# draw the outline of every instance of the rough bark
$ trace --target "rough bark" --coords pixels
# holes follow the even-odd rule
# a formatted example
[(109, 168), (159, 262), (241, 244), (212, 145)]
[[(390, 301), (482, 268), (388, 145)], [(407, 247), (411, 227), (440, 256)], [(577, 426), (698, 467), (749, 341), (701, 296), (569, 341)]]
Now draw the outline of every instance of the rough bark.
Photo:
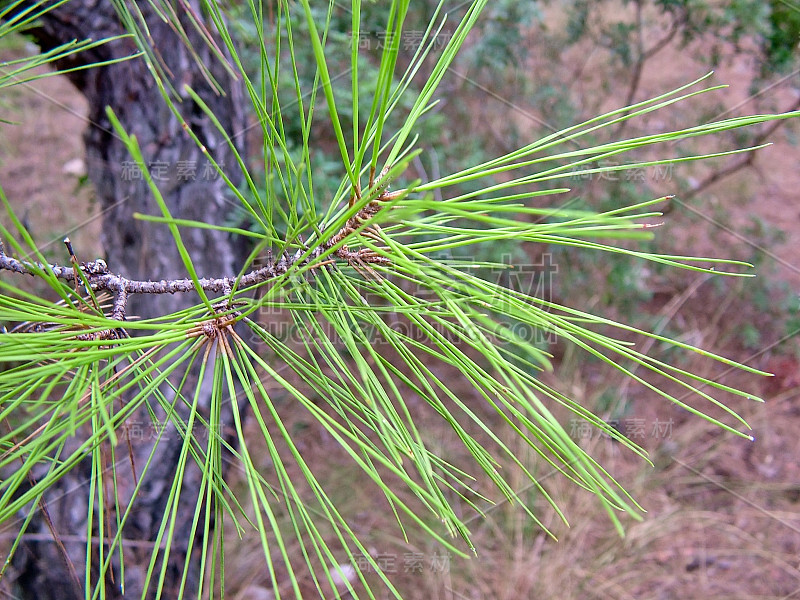
[[(88, 171), (103, 212), (103, 242), (109, 269), (133, 279), (152, 280), (183, 278), (187, 275), (168, 228), (133, 219), (133, 213), (161, 214), (122, 142), (114, 135), (105, 111), (110, 106), (128, 132), (135, 135), (173, 217), (220, 223), (230, 215), (232, 204), (226, 193), (226, 184), (208, 165), (207, 157), (188, 136), (164, 102), (143, 59), (138, 58), (113, 65), (74, 72), (69, 78), (88, 99), (90, 124), (85, 134)], [(38, 513), (14, 559), (15, 591), (23, 597), (43, 599), (83, 597), (86, 525), (89, 466), (84, 464), (62, 479), (45, 497), (50, 520), (64, 546), (55, 543), (47, 521)], [(185, 6), (202, 16), (198, 2), (175, 3), (191, 45), (227, 94), (218, 96), (210, 87), (191, 53), (172, 28), (154, 15), (149, 2), (138, 3), (147, 21), (152, 37), (178, 91), (188, 83), (212, 109), (238, 147), (242, 148), (245, 123), (241, 89), (229, 76), (185, 16)], [(171, 435), (159, 445), (123, 537), (133, 542), (125, 550), (125, 597), (140, 597), (155, 537), (161, 523), (182, 442), (179, 435)], [(100, 39), (124, 32), (111, 3), (103, 0), (75, 0), (44, 15), (33, 35), (43, 51), (74, 39)], [(196, 230), (182, 233), (199, 275), (217, 278), (238, 273), (247, 254), (242, 242), (217, 231)], [(183, 482), (182, 505), (162, 598), (176, 597), (184, 566), (184, 554), (200, 480), (200, 471), (191, 460)], [(234, 183), (241, 179), (224, 137), (189, 97), (185, 95), (179, 109), (194, 133)], [(193, 294), (161, 294), (130, 298), (126, 315), (146, 318), (166, 314), (199, 302)], [(133, 40), (123, 39), (82, 54), (60, 68), (129, 56), (137, 50)], [(133, 440), (135, 463), (140, 473), (154, 442), (150, 439)], [(188, 572), (187, 598), (197, 586), (199, 556), (196, 545)], [(118, 572), (113, 581), (106, 582), (108, 597), (121, 597)], [(201, 411), (207, 415), (210, 393), (201, 398)], [(128, 453), (119, 447), (118, 458)]]

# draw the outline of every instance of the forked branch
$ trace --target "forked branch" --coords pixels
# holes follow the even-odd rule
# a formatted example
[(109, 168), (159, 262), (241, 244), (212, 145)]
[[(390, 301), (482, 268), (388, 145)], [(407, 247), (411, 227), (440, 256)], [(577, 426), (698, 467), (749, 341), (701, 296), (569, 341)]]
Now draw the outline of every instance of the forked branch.
[[(335, 263), (337, 259), (357, 268), (368, 268), (369, 264), (389, 265), (391, 260), (372, 249), (364, 248), (354, 251), (341, 243), (349, 236), (359, 231), (367, 237), (380, 240), (378, 226), (367, 224), (385, 205), (386, 201), (395, 198), (401, 192), (390, 192), (383, 190), (377, 198), (367, 204), (348, 220), (340, 230), (311, 251), (302, 248), (291, 254), (284, 252), (279, 260), (273, 260), (270, 251), (266, 265), (253, 270), (239, 277), (201, 278), (198, 283), (204, 291), (218, 294), (229, 293), (235, 284), (241, 288), (259, 284), (284, 275), (293, 267), (309, 265), (315, 268)], [(71, 257), (71, 264), (67, 266), (19, 260), (6, 254), (4, 248), (0, 243), (0, 269), (26, 275), (36, 276), (48, 271), (57, 278), (75, 285), (85, 283), (94, 292), (109, 292), (114, 298), (112, 316), (115, 320), (124, 320), (127, 298), (133, 294), (172, 294), (196, 291), (195, 282), (189, 278), (153, 281), (130, 279), (110, 271), (104, 260), (98, 259), (88, 262), (77, 263), (68, 238), (64, 240)], [(324, 253), (339, 245), (331, 254), (332, 259), (316, 262)]]

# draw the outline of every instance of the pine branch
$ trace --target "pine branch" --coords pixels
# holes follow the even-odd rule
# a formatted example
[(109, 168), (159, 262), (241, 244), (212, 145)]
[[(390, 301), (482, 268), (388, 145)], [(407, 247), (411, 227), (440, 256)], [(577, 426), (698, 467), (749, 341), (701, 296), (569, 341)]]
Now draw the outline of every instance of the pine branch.
[[(395, 198), (400, 192), (383, 191), (376, 200), (370, 202), (349, 219), (339, 231), (311, 251), (306, 248), (298, 249), (292, 256), (284, 252), (279, 261), (273, 261), (270, 251), (266, 266), (255, 269), (239, 277), (199, 278), (199, 285), (204, 291), (215, 293), (230, 293), (235, 283), (239, 287), (248, 287), (285, 275), (291, 267), (310, 265), (317, 268), (334, 263), (334, 259), (321, 261), (317, 264), (311, 264), (332, 248), (339, 246), (330, 255), (357, 268), (372, 264), (391, 264), (388, 258), (368, 248), (353, 251), (342, 243), (347, 237), (364, 229), (363, 235), (380, 240), (374, 230), (378, 229), (377, 225), (368, 226), (368, 221), (381, 210), (383, 202)], [(78, 264), (71, 249), (69, 238), (64, 239), (72, 259), (72, 265), (66, 266), (19, 260), (6, 254), (4, 246), (0, 243), (0, 269), (31, 276), (37, 276), (44, 271), (50, 272), (57, 278), (73, 284), (85, 283), (94, 292), (109, 292), (114, 296), (112, 319), (124, 321), (127, 300), (130, 294), (164, 294), (187, 293), (196, 291), (195, 282), (189, 278), (153, 281), (130, 279), (110, 271), (105, 261), (101, 259)]]

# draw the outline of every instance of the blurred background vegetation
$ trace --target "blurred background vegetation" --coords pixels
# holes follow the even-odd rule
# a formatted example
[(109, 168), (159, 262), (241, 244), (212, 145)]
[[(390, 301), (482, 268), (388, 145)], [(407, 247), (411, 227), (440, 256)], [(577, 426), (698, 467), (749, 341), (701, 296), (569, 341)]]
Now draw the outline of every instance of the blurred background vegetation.
[[(556, 543), (534, 528), (521, 511), (499, 504), (484, 521), (472, 521), (480, 554), (471, 561), (451, 560), (411, 531), (412, 552), (394, 532), (393, 518), (377, 500), (360, 491), (358, 470), (299, 416), (293, 424), (303, 456), (329, 466), (341, 506), (408, 598), (586, 598), (787, 597), (800, 592), (800, 540), (798, 448), (800, 366), (797, 339), (800, 328), (800, 179), (797, 123), (781, 121), (764, 129), (731, 132), (728, 140), (714, 139), (715, 149), (775, 142), (755, 155), (557, 180), (552, 187), (569, 187), (569, 207), (604, 210), (673, 194), (649, 251), (738, 258), (755, 264), (756, 279), (719, 278), (645, 265), (626, 256), (498, 243), (471, 257), (530, 267), (516, 283), (555, 301), (666, 334), (776, 373), (774, 378), (754, 384), (769, 400), (767, 407), (734, 404), (755, 428), (756, 444), (733, 438), (653, 397), (601, 363), (575, 356), (553, 340), (541, 340), (558, 359), (557, 381), (550, 381), (599, 414), (651, 453), (654, 470), (595, 432), (583, 440), (650, 513), (643, 523), (631, 523), (622, 543), (589, 495), (558, 481), (553, 491), (574, 527), (566, 529), (547, 517), (546, 504), (531, 491), (529, 504), (540, 507), (561, 540)], [(643, 135), (725, 116), (800, 109), (800, 6), (791, 0), (500, 0), (493, 2), (442, 86), (442, 100), (426, 116), (419, 131), (423, 152), (407, 176), (427, 180), (475, 164), (610, 109), (640, 101), (715, 70), (715, 80), (731, 88), (598, 133), (593, 142)], [(82, 99), (63, 81), (44, 80), (3, 95), (6, 112), (33, 129), (11, 126), (0, 144), (0, 170), (9, 197), (26, 202), (31, 228), (49, 240), (76, 226), (87, 254), (97, 236), (80, 224), (94, 215), (91, 192), (79, 167)], [(382, 2), (365, 3), (361, 33), (352, 36), (348, 11), (335, 6), (328, 42), (331, 74), (347, 71), (351, 44), (360, 45), (360, 85), (374, 87), (387, 13)], [(341, 183), (340, 158), (333, 133), (319, 119), (312, 135), (316, 201), (323, 207)], [(235, 557), (228, 578), (232, 598), (270, 598), (267, 573), (261, 573), (247, 540), (226, 549)], [(400, 67), (410, 62), (437, 3), (423, 0), (412, 2), (410, 24), (401, 45)], [(235, 1), (228, 10), (253, 73), (261, 59), (250, 18)], [(432, 418), (420, 425), (443, 453), (461, 451), (443, 424)], [(316, 71), (311, 47), (295, 47), (304, 89), (312, 87)], [(3, 40), (2, 59), (26, 52), (24, 39)], [(293, 102), (296, 85), (287, 67), (281, 105)], [(677, 155), (711, 150), (707, 140), (672, 149)], [(353, 91), (346, 77), (334, 92), (345, 108)], [(262, 164), (263, 140), (251, 140), (253, 164)], [(291, 15), (295, 32), (308, 27), (298, 5)], [(674, 359), (654, 342), (646, 350), (666, 361)], [(543, 467), (521, 447), (520, 458), (534, 470)], [(450, 18), (438, 35), (445, 41), (459, 18)], [(296, 124), (297, 162), (301, 161), (302, 131)], [(370, 94), (363, 94), (362, 118), (369, 114)], [(346, 131), (354, 115), (339, 111)], [(260, 174), (263, 185), (277, 185), (267, 172)], [(730, 384), (753, 385), (737, 374)], [(231, 214), (231, 222), (241, 223), (245, 214)], [(68, 207), (52, 198), (72, 198)], [(47, 149), (30, 153), (30, 143)], [(721, 370), (703, 376), (728, 376)]]

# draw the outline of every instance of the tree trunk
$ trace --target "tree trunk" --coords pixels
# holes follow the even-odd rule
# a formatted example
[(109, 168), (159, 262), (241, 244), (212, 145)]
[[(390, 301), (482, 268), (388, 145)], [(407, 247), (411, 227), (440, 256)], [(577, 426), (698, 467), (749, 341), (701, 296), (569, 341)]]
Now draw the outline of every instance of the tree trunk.
[[(226, 185), (165, 104), (143, 58), (137, 58), (113, 65), (74, 72), (69, 77), (90, 103), (89, 126), (85, 134), (88, 170), (103, 211), (103, 240), (108, 268), (131, 278), (157, 280), (188, 276), (167, 227), (133, 219), (133, 213), (160, 214), (142, 175), (111, 127), (105, 111), (109, 105), (127, 131), (136, 136), (144, 157), (174, 217), (221, 224), (235, 205), (226, 194)], [(41, 599), (83, 597), (84, 593), (89, 464), (81, 464), (45, 495), (46, 520), (40, 509), (15, 555), (16, 592), (23, 597)], [(178, 106), (186, 122), (235, 184), (242, 179), (225, 138), (183, 90), (184, 83), (192, 87), (210, 107), (243, 155), (245, 120), (241, 88), (215, 58), (184, 11), (186, 4), (202, 20), (199, 2), (174, 3), (194, 51), (226, 93), (218, 96), (211, 88), (191, 52), (171, 27), (156, 16), (149, 2), (138, 3), (160, 57), (184, 101)], [(182, 442), (179, 435), (168, 435), (160, 442), (122, 537), (131, 545), (125, 547), (125, 597), (141, 597), (154, 538), (162, 521)], [(111, 3), (99, 0), (74, 0), (45, 14), (32, 34), (43, 51), (75, 39), (100, 39), (125, 32)], [(247, 256), (243, 242), (216, 230), (185, 230), (182, 237), (200, 276), (214, 277), (237, 274)], [(184, 571), (185, 551), (201, 476), (199, 470), (190, 458), (183, 481), (182, 502), (162, 597), (175, 597)], [(126, 315), (145, 317), (164, 315), (199, 302), (195, 295), (169, 294), (129, 298)], [(130, 38), (103, 45), (64, 62), (60, 69), (131, 55), (137, 50)], [(136, 468), (141, 473), (155, 442), (147, 436), (132, 441)], [(200, 555), (196, 544), (187, 578), (186, 595), (192, 597), (198, 581)], [(121, 597), (119, 572), (105, 586), (109, 597)], [(201, 398), (200, 408), (207, 415), (210, 393)], [(62, 544), (54, 543), (51, 524)], [(116, 455), (128, 454), (122, 445)]]

